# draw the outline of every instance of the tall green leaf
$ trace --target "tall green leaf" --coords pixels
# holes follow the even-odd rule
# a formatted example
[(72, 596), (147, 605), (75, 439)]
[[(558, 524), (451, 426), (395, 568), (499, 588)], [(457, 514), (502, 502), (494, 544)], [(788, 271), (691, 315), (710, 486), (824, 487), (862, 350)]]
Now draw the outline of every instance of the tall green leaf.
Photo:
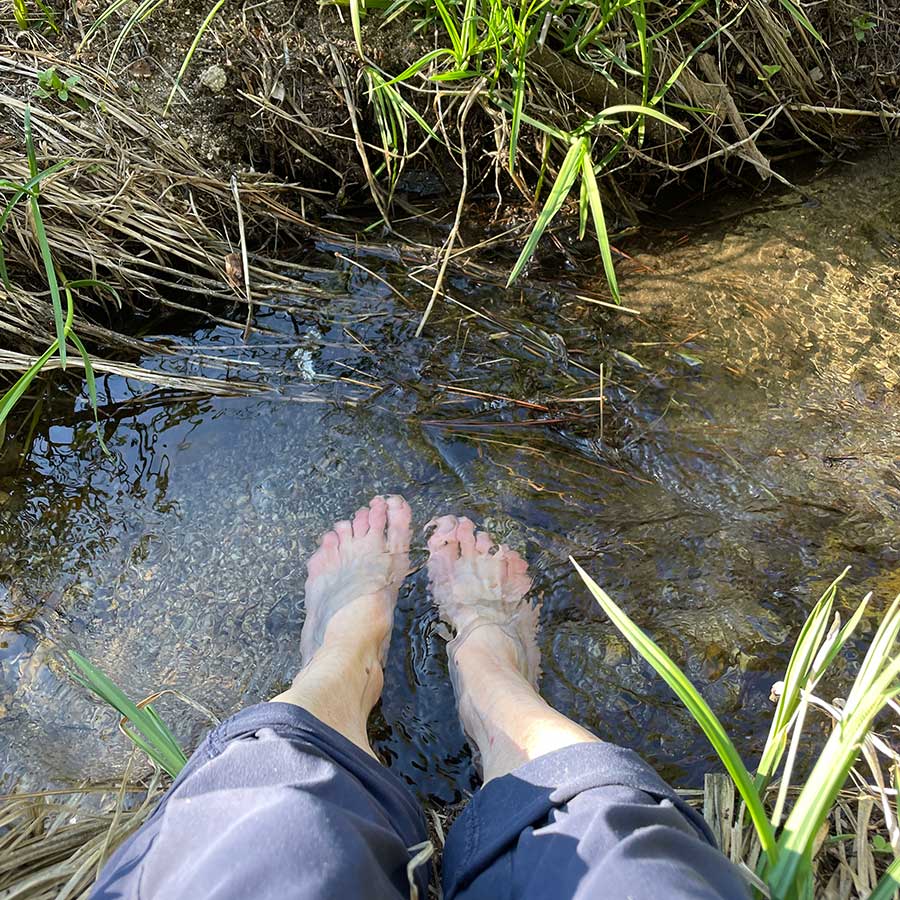
[(757, 770), (756, 783), (759, 791), (765, 788), (776, 770), (785, 748), (788, 728), (800, 701), (801, 690), (806, 687), (815, 660), (827, 631), (838, 585), (850, 569), (845, 569), (825, 590), (808, 617), (794, 646), (784, 677), (784, 687), (778, 700), (765, 747)]
[[(29, 200), (35, 232), (46, 274), (48, 286), (50, 292), (60, 359), (63, 370), (66, 366), (66, 355), (64, 321), (60, 292), (51, 250), (41, 214), (37, 196), (33, 193), (29, 195)], [(30, 106), (26, 106), (24, 115), (26, 151), (28, 159), (31, 178), (33, 181), (39, 174), (32, 132)]]
[(126, 727), (126, 732), (133, 742), (142, 749), (162, 768), (175, 778), (187, 762), (186, 756), (169, 730), (151, 707), (141, 708), (128, 698), (120, 688), (99, 669), (74, 650), (69, 650), (68, 655), (79, 671), (76, 680), (92, 691), (126, 718), (133, 728)]
[(616, 303), (620, 303), (621, 299), (616, 276), (601, 197), (594, 173), (593, 164), (590, 154), (586, 153), (583, 160), (582, 175), (598, 241), (606, 277), (612, 296)]
[(594, 597), (622, 634), (673, 690), (704, 732), (733, 780), (746, 806), (757, 833), (763, 851), (770, 861), (777, 860), (779, 852), (772, 828), (752, 778), (728, 735), (706, 702), (668, 655), (635, 624), (570, 556), (571, 562)]
[(586, 137), (573, 140), (549, 194), (546, 202), (538, 217), (531, 233), (508, 279), (507, 286), (512, 284), (528, 263), (542, 235), (563, 204), (578, 175), (588, 144)]

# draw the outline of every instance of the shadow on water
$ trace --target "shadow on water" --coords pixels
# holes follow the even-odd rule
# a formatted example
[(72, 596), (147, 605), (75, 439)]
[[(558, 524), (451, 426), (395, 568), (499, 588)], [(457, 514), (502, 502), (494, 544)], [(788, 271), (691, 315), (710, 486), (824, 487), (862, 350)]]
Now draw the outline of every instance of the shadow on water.
[[(403, 492), (421, 525), (442, 511), (469, 515), (528, 554), (542, 598), (543, 692), (553, 704), (607, 738), (635, 747), (679, 784), (697, 783), (713, 754), (671, 695), (618, 637), (573, 575), (566, 558), (572, 553), (684, 665), (750, 758), (766, 737), (770, 685), (781, 675), (790, 638), (821, 590), (846, 564), (853, 564), (848, 600), (874, 589), (876, 611), (900, 589), (900, 341), (900, 207), (893, 191), (897, 166), (882, 156), (814, 184), (818, 206), (779, 208), (701, 230), (682, 246), (671, 233), (640, 253), (627, 284), (627, 303), (640, 315), (614, 314), (580, 300), (578, 285), (509, 295), (460, 277), (448, 289), (469, 308), (440, 304), (423, 339), (413, 337), (427, 295), (395, 264), (371, 256), (364, 261), (413, 303), (322, 247), (303, 263), (320, 267), (307, 277), (333, 294), (333, 300), (292, 298), (260, 316), (248, 345), (227, 329), (204, 329), (176, 339), (180, 352), (145, 361), (166, 369), (269, 379), (276, 391), (244, 399), (169, 395), (110, 375), (100, 391), (111, 461), (93, 441), (85, 396), (65, 396), (65, 384), (55, 386), (27, 458), (7, 451), (0, 474), (0, 667), (0, 754), (7, 774), (34, 784), (110, 775), (128, 758), (110, 715), (67, 679), (59, 649), (76, 646), (136, 696), (170, 684), (223, 715), (281, 690), (296, 668), (305, 559), (321, 531), (377, 492)], [(383, 701), (374, 721), (377, 748), (390, 765), (425, 794), (450, 801), (472, 786), (473, 770), (460, 728), (421, 568), (401, 591)], [(182, 709), (165, 707), (187, 741), (196, 740), (204, 725)], [(413, 559), (425, 560), (420, 528)]]

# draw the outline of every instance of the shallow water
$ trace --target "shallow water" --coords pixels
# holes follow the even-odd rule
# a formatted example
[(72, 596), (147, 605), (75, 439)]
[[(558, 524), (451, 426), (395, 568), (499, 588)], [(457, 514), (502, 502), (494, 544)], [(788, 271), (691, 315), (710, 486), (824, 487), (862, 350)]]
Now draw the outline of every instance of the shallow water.
[[(305, 559), (321, 531), (378, 492), (403, 492), (419, 524), (413, 558), (422, 563), (422, 527), (432, 515), (450, 511), (471, 516), (528, 555), (542, 596), (543, 692), (552, 703), (602, 736), (635, 747), (679, 784), (697, 783), (713, 755), (666, 689), (630, 652), (575, 578), (567, 559), (571, 553), (684, 665), (750, 758), (766, 736), (770, 685), (781, 676), (790, 638), (825, 585), (849, 564), (847, 604), (873, 589), (876, 613), (900, 590), (900, 233), (896, 162), (882, 154), (822, 178), (810, 188), (811, 205), (786, 197), (740, 217), (647, 239), (624, 281), (626, 304), (641, 314), (613, 313), (576, 298), (586, 287), (560, 283), (524, 296), (458, 277), (447, 290), (471, 310), (441, 301), (423, 338), (413, 337), (427, 295), (388, 254), (359, 256), (412, 303), (322, 246), (303, 260), (309, 282), (335, 296), (285, 297), (284, 308), (261, 315), (248, 347), (227, 328), (204, 329), (177, 340), (182, 352), (146, 363), (180, 372), (236, 375), (274, 380), (276, 391), (247, 399), (177, 396), (111, 376), (101, 386), (109, 461), (94, 440), (85, 395), (47, 402), (30, 453), (22, 459), (8, 446), (0, 470), (0, 622), (0, 761), (7, 775), (35, 785), (116, 774), (129, 755), (110, 714), (70, 681), (60, 663), (64, 648), (79, 649), (135, 696), (174, 686), (222, 716), (283, 689), (296, 668)], [(383, 700), (373, 722), (377, 748), (391, 766), (424, 794), (450, 801), (472, 786), (471, 760), (459, 728), (423, 571), (417, 571), (401, 592)], [(166, 697), (160, 707), (189, 745), (203, 732), (203, 717)]]

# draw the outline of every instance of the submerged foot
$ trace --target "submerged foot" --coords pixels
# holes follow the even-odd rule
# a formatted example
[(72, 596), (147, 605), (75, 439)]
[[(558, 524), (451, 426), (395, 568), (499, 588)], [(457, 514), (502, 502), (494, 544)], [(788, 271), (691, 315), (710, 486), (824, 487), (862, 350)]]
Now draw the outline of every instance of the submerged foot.
[(442, 619), (456, 635), (447, 643), (450, 669), (464, 731), (480, 747), (484, 742), (482, 704), (474, 700), (473, 691), (481, 678), (491, 673), (507, 671), (518, 674), (530, 688), (536, 688), (540, 659), (536, 638), (539, 608), (525, 598), (531, 586), (527, 563), (518, 554), (504, 545), (497, 546), (489, 534), (476, 531), (470, 519), (445, 516), (434, 521), (436, 527), (428, 542), (430, 553), (428, 568), (434, 600)]
[(305, 591), (306, 617), (301, 635), (301, 667), (307, 666), (324, 642), (374, 641), (382, 666), (386, 659), (394, 610), (400, 585), (409, 571), (409, 554), (411, 509), (401, 496), (377, 497), (357, 512), (352, 521), (339, 521), (321, 539), (319, 548), (309, 560)]

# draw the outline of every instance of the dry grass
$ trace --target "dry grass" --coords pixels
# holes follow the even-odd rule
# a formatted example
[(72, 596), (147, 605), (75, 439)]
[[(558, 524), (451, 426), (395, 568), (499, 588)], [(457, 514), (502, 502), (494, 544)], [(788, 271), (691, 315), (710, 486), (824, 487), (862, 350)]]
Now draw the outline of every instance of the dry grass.
[[(58, 792), (14, 793), (0, 799), (0, 896), (5, 900), (27, 897), (31, 900), (75, 900), (86, 898), (99, 870), (117, 846), (145, 820), (161, 797), (164, 786), (155, 778), (147, 785), (136, 784), (84, 786)], [(842, 790), (833, 809), (826, 830), (822, 831), (814, 863), (816, 874), (816, 897), (831, 900), (855, 900), (867, 897), (891, 858), (890, 854), (874, 851), (875, 840), (889, 832), (877, 791), (865, 787)], [(736, 863), (752, 865), (759, 851), (749, 826), (738, 823), (740, 811), (730, 779), (725, 775), (707, 775), (704, 789), (680, 791), (686, 801), (701, 810), (726, 855)], [(426, 808), (430, 839), (435, 845), (434, 864), (438, 873), (446, 834), (465, 803), (449, 807), (431, 805)], [(436, 899), (441, 895), (433, 880), (429, 895)], [(773, 785), (771, 800), (778, 788)]]
[(149, 785), (129, 784), (127, 780), (120, 785), (83, 786), (69, 790), (11, 794), (0, 798), (0, 896), (7, 900), (26, 898), (30, 900), (73, 900), (87, 897), (100, 869), (113, 850), (146, 819), (163, 792), (158, 779), (153, 779)]
[[(289, 274), (267, 254), (291, 253), (310, 231), (293, 205), (301, 188), (253, 175), (238, 175), (236, 181), (245, 227), (238, 230), (234, 192), (228, 179), (214, 175), (152, 115), (140, 112), (121, 96), (126, 93), (96, 70), (65, 62), (66, 68), (79, 76), (78, 93), (88, 104), (86, 112), (33, 108), (32, 117), (40, 168), (68, 159), (68, 165), (42, 183), (41, 206), (55, 262), (70, 279), (89, 277), (107, 282), (132, 304), (146, 309), (158, 305), (180, 313), (197, 313), (220, 324), (245, 329), (258, 305), (277, 307), (285, 294), (294, 295), (293, 308), (316, 304), (327, 297), (322, 289), (304, 279), (305, 267), (293, 266)], [(43, 349), (53, 338), (53, 321), (37, 241), (24, 204), (17, 205), (3, 237), (14, 290), (0, 289), (0, 335), (16, 350), (3, 352), (0, 369), (23, 370), (34, 358), (25, 348)], [(27, 181), (28, 169), (21, 138), (23, 114), (40, 70), (64, 63), (47, 51), (0, 45), (0, 86), (18, 85), (18, 96), (0, 91), (0, 122), (5, 136), (0, 140), (0, 169), (11, 181)], [(119, 323), (129, 310), (120, 310), (106, 291), (88, 298), (84, 298), (76, 313), (76, 330), (93, 345), (125, 353), (167, 352), (167, 345), (129, 337)], [(117, 371), (169, 386), (232, 394), (249, 388), (243, 381), (184, 378), (146, 373), (103, 359), (94, 362), (98, 371)], [(249, 272), (245, 273), (242, 258), (249, 259)]]

